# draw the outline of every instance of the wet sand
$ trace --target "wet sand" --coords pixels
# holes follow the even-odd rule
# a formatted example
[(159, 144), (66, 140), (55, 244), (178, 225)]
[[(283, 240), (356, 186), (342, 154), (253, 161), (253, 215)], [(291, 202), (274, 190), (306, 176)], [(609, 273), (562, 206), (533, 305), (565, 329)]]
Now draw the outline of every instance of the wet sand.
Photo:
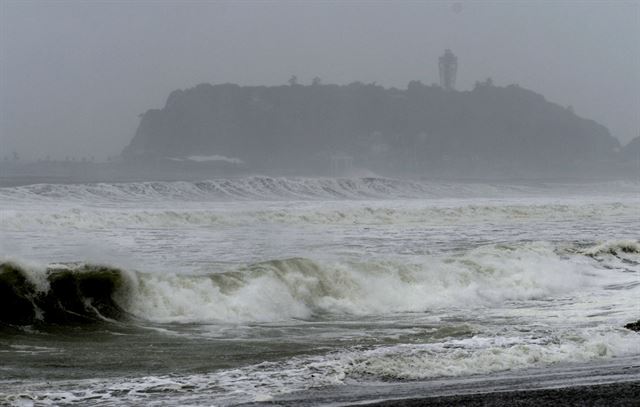
[(513, 391), (506, 391), (487, 393), (417, 398), (384, 401), (365, 404), (353, 404), (360, 405), (383, 407), (397, 406), (404, 407), (431, 406), (546, 406), (640, 406), (640, 381), (594, 385), (587, 385), (563, 388)]

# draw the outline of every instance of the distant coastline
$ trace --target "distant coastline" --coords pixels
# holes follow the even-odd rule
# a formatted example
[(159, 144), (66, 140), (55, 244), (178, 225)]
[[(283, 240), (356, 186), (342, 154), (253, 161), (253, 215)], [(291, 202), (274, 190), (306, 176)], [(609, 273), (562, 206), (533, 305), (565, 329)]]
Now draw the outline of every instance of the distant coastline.
[(473, 90), (460, 92), (414, 81), (404, 90), (357, 82), (342, 86), (316, 83), (308, 86), (296, 84), (275, 87), (201, 84), (193, 88), (171, 92), (164, 108), (150, 110), (143, 114), (134, 137), (121, 154), (101, 163), (89, 158), (41, 159), (37, 161), (24, 161), (15, 153), (0, 160), (0, 187), (39, 183), (76, 183), (197, 180), (248, 175), (355, 177), (372, 176), (461, 181), (517, 181), (538, 180), (601, 181), (611, 179), (637, 179), (640, 172), (640, 136), (623, 146), (604, 126), (575, 114), (571, 108), (548, 102), (543, 96), (515, 85), (500, 87), (488, 80), (477, 84)]
[(548, 101), (541, 95), (515, 85), (500, 87), (489, 80), (475, 84), (474, 90), (459, 92), (412, 81), (405, 90), (357, 82), (342, 86), (316, 83), (308, 86), (296, 84), (275, 87), (201, 84), (192, 89), (172, 91), (163, 109), (151, 109), (143, 114), (135, 136), (122, 154), (127, 162), (163, 162), (175, 157), (202, 156), (220, 156), (239, 163), (242, 169), (269, 172), (286, 172), (292, 170), (325, 175), (345, 175), (366, 169), (379, 174), (457, 177), (491, 177), (506, 174), (517, 177), (594, 176), (603, 173), (623, 175), (632, 165), (634, 154), (627, 152), (605, 127), (595, 121), (577, 116), (571, 107), (563, 107)]

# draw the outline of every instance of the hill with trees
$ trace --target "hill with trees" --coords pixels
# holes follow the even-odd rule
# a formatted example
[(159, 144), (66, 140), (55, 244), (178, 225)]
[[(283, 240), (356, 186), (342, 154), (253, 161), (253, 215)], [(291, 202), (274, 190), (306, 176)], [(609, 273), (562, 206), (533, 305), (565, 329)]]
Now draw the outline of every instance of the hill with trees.
[(494, 86), (491, 80), (477, 84), (472, 91), (447, 91), (437, 86), (427, 86), (417, 81), (411, 81), (406, 89), (386, 88), (373, 84), (323, 85), (318, 79), (306, 87), (292, 80), (289, 85), (276, 87), (201, 84), (190, 89), (172, 91), (163, 109), (151, 109), (143, 114), (134, 138), (122, 153), (126, 160), (175, 160), (193, 156), (214, 156), (231, 163), (240, 163), (246, 169), (264, 171), (301, 171), (305, 173), (327, 173), (338, 158), (348, 157), (350, 166), (387, 174), (453, 174), (462, 175), (578, 173), (587, 168), (605, 167), (618, 159), (620, 144), (604, 126), (575, 114), (572, 109), (549, 102), (541, 95), (516, 85)]

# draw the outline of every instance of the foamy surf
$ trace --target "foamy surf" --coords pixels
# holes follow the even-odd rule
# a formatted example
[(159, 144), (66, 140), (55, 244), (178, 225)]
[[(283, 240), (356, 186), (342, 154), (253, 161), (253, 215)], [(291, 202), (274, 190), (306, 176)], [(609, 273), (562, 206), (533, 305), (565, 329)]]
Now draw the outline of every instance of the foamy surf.
[(564, 203), (515, 204), (452, 204), (442, 203), (438, 205), (415, 203), (411, 205), (391, 207), (378, 204), (370, 205), (354, 205), (338, 208), (319, 208), (314, 205), (301, 205), (296, 208), (265, 208), (258, 210), (254, 208), (232, 207), (220, 209), (209, 209), (197, 207), (186, 209), (119, 209), (99, 210), (92, 208), (73, 208), (36, 209), (29, 211), (4, 210), (0, 222), (0, 226), (8, 230), (20, 230), (38, 228), (75, 228), (96, 229), (119, 228), (161, 228), (235, 226), (251, 225), (257, 222), (278, 225), (423, 225), (461, 225), (474, 223), (504, 221), (519, 223), (536, 220), (545, 222), (572, 219), (610, 219), (618, 221), (634, 217), (640, 210), (640, 201), (636, 203), (624, 203), (614, 202), (580, 205)]
[(151, 405), (177, 402), (202, 406), (214, 399), (219, 405), (232, 405), (240, 403), (270, 401), (285, 394), (323, 388), (330, 386), (398, 381), (461, 377), (560, 365), (568, 365), (614, 359), (636, 354), (637, 334), (612, 327), (608, 331), (589, 329), (578, 330), (564, 336), (524, 336), (516, 337), (494, 336), (474, 336), (463, 339), (454, 339), (424, 344), (412, 344), (349, 349), (321, 356), (296, 357), (281, 361), (265, 362), (234, 369), (225, 369), (209, 374), (147, 376), (134, 378), (95, 379), (56, 383), (55, 390), (41, 385), (22, 389), (19, 395), (0, 394), (0, 399), (12, 403), (35, 401), (47, 405), (88, 402), (109, 405), (146, 403)]
[(270, 201), (315, 200), (412, 199), (470, 197), (474, 198), (516, 196), (527, 197), (574, 194), (591, 195), (597, 190), (599, 194), (632, 195), (640, 192), (640, 182), (622, 181), (596, 184), (588, 183), (565, 184), (551, 183), (532, 183), (527, 185), (503, 183), (457, 183), (398, 179), (377, 177), (351, 178), (315, 178), (254, 176), (250, 177), (195, 181), (107, 183), (83, 184), (38, 184), (0, 189), (0, 197), (4, 200), (28, 200), (48, 202), (62, 200), (81, 202), (115, 202), (163, 200), (214, 201), (218, 200), (247, 201), (261, 200)]
[(37, 185), (0, 189), (0, 252), (11, 257), (0, 259), (0, 403), (136, 405), (170, 404), (219, 405), (291, 398), (335, 401), (334, 391), (349, 396), (354, 387), (366, 393), (379, 386), (400, 386), (416, 380), (428, 386), (519, 376), (524, 383), (531, 369), (560, 371), (571, 382), (604, 360), (623, 381), (634, 377), (624, 366), (640, 357), (636, 334), (622, 327), (638, 319), (640, 260), (638, 236), (640, 203), (638, 183), (564, 185), (449, 184), (442, 182), (402, 181), (377, 178), (327, 179), (252, 177), (232, 180), (72, 185)]
[[(58, 265), (37, 268), (6, 262), (1, 265), (0, 279), (5, 310), (13, 303), (13, 311), (5, 316), (18, 318), (10, 323), (63, 322), (67, 319), (92, 318), (122, 319), (129, 315), (145, 320), (164, 323), (173, 322), (262, 322), (320, 318), (327, 315), (385, 315), (408, 312), (419, 313), (448, 308), (467, 309), (498, 306), (510, 301), (542, 300), (609, 285), (637, 291), (633, 274), (640, 272), (640, 247), (637, 241), (617, 241), (585, 247), (566, 245), (557, 246), (543, 242), (515, 245), (490, 245), (447, 255), (415, 257), (411, 263), (397, 260), (347, 261), (322, 261), (303, 258), (292, 258), (262, 262), (222, 272), (194, 275), (124, 271), (114, 267), (82, 264)], [(25, 312), (16, 313), (16, 305)]]

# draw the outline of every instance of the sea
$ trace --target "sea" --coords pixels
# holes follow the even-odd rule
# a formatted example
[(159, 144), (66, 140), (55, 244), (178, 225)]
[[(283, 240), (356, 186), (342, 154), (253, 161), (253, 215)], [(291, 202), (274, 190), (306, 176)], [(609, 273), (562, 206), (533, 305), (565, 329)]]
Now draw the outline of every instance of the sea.
[(62, 184), (36, 184), (0, 188), (0, 405), (264, 405), (343, 405), (409, 397), (509, 389), (640, 380), (640, 335), (623, 326), (640, 318), (640, 181), (566, 182), (455, 182), (382, 178), (320, 178), (249, 176), (201, 181)]

